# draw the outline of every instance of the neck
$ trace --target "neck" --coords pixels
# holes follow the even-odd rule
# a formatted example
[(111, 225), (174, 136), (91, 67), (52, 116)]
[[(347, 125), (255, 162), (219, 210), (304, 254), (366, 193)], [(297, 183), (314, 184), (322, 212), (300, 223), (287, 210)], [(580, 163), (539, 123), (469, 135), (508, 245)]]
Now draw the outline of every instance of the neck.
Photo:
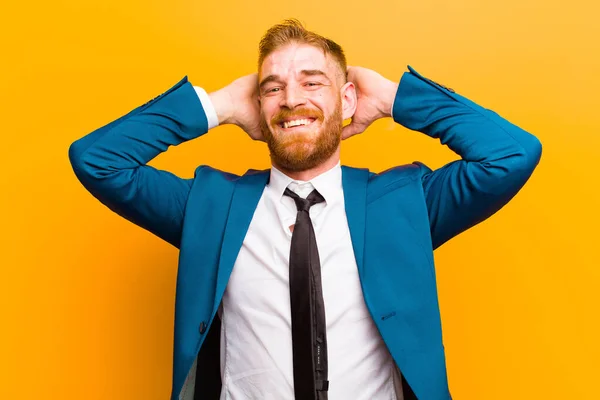
[(339, 146), (335, 153), (325, 161), (311, 169), (300, 171), (291, 171), (281, 167), (274, 162), (272, 162), (272, 165), (289, 177), (295, 180), (304, 181), (308, 181), (321, 174), (331, 169), (336, 166), (340, 159), (340, 148)]

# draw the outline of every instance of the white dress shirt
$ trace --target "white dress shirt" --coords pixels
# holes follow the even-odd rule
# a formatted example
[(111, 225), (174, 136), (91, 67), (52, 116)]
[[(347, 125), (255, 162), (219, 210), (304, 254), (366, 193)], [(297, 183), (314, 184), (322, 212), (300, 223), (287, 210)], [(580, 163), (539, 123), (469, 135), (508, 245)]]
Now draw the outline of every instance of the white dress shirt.
[[(322, 287), (326, 318), (328, 357), (329, 400), (403, 400), (400, 375), (369, 313), (364, 301), (344, 206), (341, 168), (339, 162), (335, 167), (307, 182), (295, 181), (272, 166), (269, 181), (263, 192), (235, 263), (223, 297), (220, 312), (222, 321), (221, 338), (221, 375), (222, 383), (221, 400), (294, 400), (291, 319), (289, 284), (289, 257), (292, 233), (290, 226), (294, 225), (297, 212), (295, 201), (282, 193), (288, 188), (304, 198), (315, 188), (326, 200), (309, 208), (321, 262)], [(195, 86), (211, 128), (218, 125), (216, 113), (205, 91)]]

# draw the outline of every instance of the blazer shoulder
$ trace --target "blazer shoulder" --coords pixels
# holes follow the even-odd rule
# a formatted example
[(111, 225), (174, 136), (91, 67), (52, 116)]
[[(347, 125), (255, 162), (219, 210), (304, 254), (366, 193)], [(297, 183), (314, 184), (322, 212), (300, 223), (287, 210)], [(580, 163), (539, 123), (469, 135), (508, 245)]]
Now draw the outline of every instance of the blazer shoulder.
[(371, 173), (369, 178), (367, 202), (371, 202), (390, 192), (413, 183), (413, 187), (416, 182), (421, 186), (421, 180), (424, 175), (431, 170), (423, 164), (415, 161), (414, 163), (397, 166), (378, 173)]
[(212, 182), (235, 182), (240, 179), (239, 175), (225, 171), (220, 170), (216, 168), (206, 165), (201, 165), (196, 168), (194, 175), (194, 181), (204, 181), (201, 183)]
[(422, 178), (427, 173), (431, 172), (431, 169), (421, 162), (416, 161), (410, 164), (406, 164), (393, 167), (378, 173), (371, 173), (370, 184), (377, 185), (388, 185), (400, 182), (417, 180)]
[(229, 184), (234, 185), (240, 181), (251, 180), (258, 178), (268, 177), (270, 170), (262, 170), (248, 169), (244, 174), (240, 175), (222, 170), (206, 165), (201, 165), (196, 168), (194, 175), (194, 182), (204, 185), (208, 184), (225, 185)]

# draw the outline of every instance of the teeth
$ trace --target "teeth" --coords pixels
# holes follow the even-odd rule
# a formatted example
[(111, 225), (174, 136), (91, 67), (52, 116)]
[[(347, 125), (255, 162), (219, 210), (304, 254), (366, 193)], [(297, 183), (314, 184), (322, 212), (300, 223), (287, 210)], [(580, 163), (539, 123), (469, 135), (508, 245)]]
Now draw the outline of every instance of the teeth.
[(311, 120), (307, 119), (297, 119), (299, 120), (288, 121), (283, 123), (283, 127), (286, 128), (303, 125), (307, 125), (311, 123)]

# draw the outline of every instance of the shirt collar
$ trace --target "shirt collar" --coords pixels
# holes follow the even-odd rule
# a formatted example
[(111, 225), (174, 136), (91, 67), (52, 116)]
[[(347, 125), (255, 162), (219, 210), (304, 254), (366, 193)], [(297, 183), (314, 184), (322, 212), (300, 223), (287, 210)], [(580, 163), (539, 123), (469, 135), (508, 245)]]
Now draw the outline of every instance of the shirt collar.
[[(338, 163), (332, 168), (308, 181), (323, 197), (327, 203), (332, 203), (337, 196), (342, 193), (342, 173), (339, 160)], [(305, 181), (295, 180), (273, 166), (271, 168), (269, 185), (274, 191), (278, 198), (281, 198), (284, 194), (285, 189), (293, 182), (300, 184), (308, 183)]]

